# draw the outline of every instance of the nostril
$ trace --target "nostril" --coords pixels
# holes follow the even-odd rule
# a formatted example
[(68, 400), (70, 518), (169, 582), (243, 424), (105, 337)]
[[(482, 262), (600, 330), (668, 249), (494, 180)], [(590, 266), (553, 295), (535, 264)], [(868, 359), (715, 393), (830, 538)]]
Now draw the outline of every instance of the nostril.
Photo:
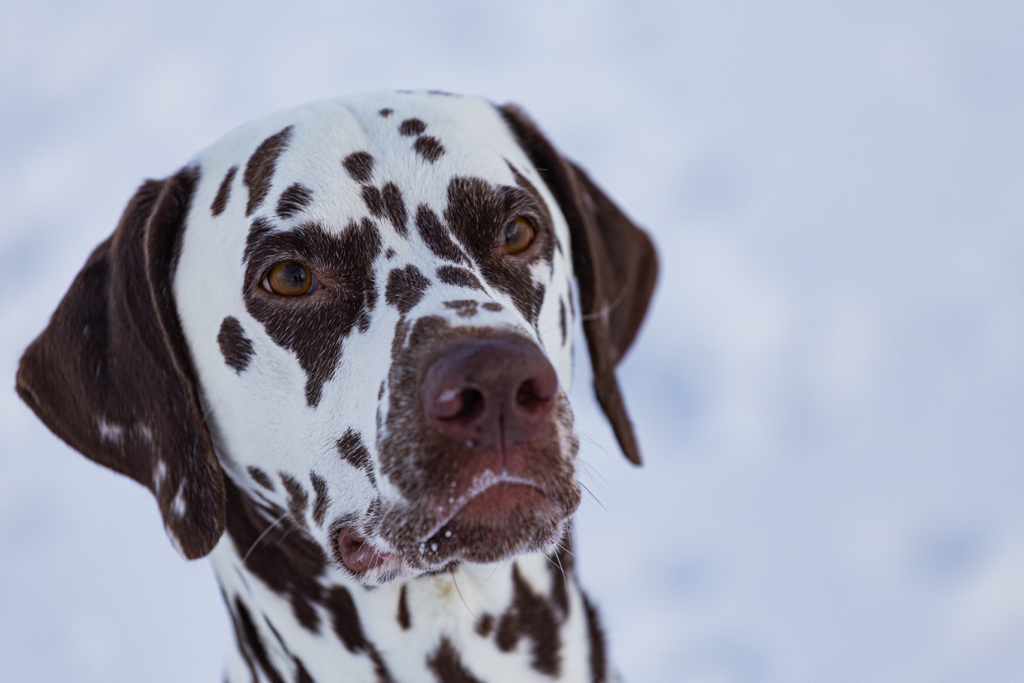
[(429, 403), (428, 410), (434, 417), (443, 421), (470, 421), (482, 412), (484, 408), (485, 398), (481, 391), (473, 387), (450, 387), (437, 394), (434, 400)]
[(484, 450), (496, 448), (501, 444), (512, 447), (533, 438), (552, 412), (558, 392), (558, 379), (554, 370), (541, 351), (531, 341), (513, 336), (500, 336), (495, 338), (467, 339), (448, 347), (426, 367), (418, 390), (424, 415), (432, 429), (459, 444), (469, 448)]
[(517, 388), (516, 399), (517, 404), (524, 408), (528, 409), (539, 408), (552, 398), (550, 391), (543, 391), (532, 378), (526, 380)]
[(461, 408), (455, 413), (454, 418), (472, 419), (478, 415), (483, 411), (484, 403), (484, 398), (481, 392), (474, 388), (466, 388), (460, 393), (459, 397), (461, 401)]

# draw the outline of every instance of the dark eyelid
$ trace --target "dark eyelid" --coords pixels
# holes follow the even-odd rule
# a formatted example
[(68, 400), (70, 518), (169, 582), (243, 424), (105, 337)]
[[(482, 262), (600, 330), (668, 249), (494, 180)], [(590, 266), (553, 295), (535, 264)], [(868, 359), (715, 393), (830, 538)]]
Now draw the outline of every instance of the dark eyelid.
[(537, 205), (537, 201), (528, 193), (519, 190), (513, 200), (508, 204), (505, 222), (501, 226), (502, 229), (517, 218), (522, 217), (528, 220), (536, 231), (546, 231), (546, 213)]
[(287, 261), (295, 261), (307, 268), (323, 286), (326, 265), (317, 258), (317, 249), (303, 233), (303, 225), (296, 229), (281, 231), (272, 230), (268, 222), (262, 225), (253, 225), (245, 248), (244, 257), (246, 265), (245, 274), (245, 289), (258, 288), (276, 264)]

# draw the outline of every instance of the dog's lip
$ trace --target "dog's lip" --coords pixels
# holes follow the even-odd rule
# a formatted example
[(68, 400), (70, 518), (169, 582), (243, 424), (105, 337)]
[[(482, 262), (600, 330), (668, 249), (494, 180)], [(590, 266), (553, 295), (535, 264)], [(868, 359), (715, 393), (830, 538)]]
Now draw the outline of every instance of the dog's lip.
[(349, 570), (358, 573), (377, 568), (384, 564), (391, 559), (391, 555), (368, 543), (365, 535), (354, 526), (346, 526), (338, 532), (338, 545), (342, 558), (342, 562)]
[[(511, 498), (522, 497), (524, 488), (532, 492), (533, 497), (539, 497), (546, 502), (552, 513), (555, 508), (543, 487), (531, 479), (510, 475), (506, 473), (496, 474), (491, 470), (486, 470), (474, 478), (470, 487), (451, 503), (445, 514), (416, 544), (422, 547), (438, 534), (455, 518), (474, 502), (479, 502), (482, 496), (491, 492), (498, 497), (512, 489)], [(343, 564), (352, 572), (359, 574), (381, 567), (402, 554), (386, 551), (369, 541), (366, 535), (357, 527), (349, 525), (337, 530), (337, 542)], [(496, 486), (506, 490), (499, 492), (495, 491)]]
[(426, 542), (434, 536), (458, 515), (468, 505), (480, 496), (494, 487), (501, 484), (523, 486), (535, 489), (550, 505), (550, 498), (545, 488), (532, 479), (511, 475), (506, 472), (497, 474), (489, 468), (474, 477), (469, 487), (461, 494), (457, 498), (453, 496), (448, 499), (449, 506), (446, 510), (444, 505), (438, 506), (438, 511), (444, 513), (433, 527), (420, 539), (419, 543)]

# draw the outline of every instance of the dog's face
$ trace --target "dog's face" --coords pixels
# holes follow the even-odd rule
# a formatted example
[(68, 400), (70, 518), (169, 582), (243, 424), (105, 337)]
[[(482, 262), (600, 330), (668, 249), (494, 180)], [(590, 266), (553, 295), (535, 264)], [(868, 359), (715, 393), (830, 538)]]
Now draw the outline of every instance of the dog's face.
[(575, 478), (576, 441), (564, 389), (570, 382), (572, 355), (572, 270), (569, 228), (549, 191), (495, 108), (478, 100), (454, 97), (381, 95), (290, 112), (240, 129), (196, 159), (202, 171), (191, 206), (172, 289), (222, 464), (247, 492), (310, 533), (329, 555), (369, 582), (435, 569), (458, 559), (489, 561), (554, 542), (581, 498)]
[(190, 558), (208, 552), (223, 530), (224, 496), (220, 468), (269, 518), (307, 535), (338, 568), (369, 584), (430, 572), (459, 561), (490, 562), (555, 543), (580, 499), (572, 414), (565, 396), (572, 372), (575, 269), (599, 397), (629, 458), (639, 459), (612, 370), (639, 327), (654, 282), (656, 262), (649, 242), (583, 174), (560, 157), (520, 111), (474, 99), (435, 94), (380, 93), (287, 111), (236, 130), (204, 152), (173, 178), (140, 188), (112, 239), (99, 247), (19, 370), (19, 393), (60, 436), (87, 455), (138, 480), (155, 491), (171, 537)]

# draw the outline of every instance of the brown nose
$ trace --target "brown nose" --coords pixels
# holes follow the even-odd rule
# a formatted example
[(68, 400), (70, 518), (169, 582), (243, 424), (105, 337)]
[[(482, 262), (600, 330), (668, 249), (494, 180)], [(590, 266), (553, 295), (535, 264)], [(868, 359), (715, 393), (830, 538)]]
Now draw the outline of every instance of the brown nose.
[(502, 452), (533, 437), (551, 413), (559, 384), (554, 369), (537, 346), (525, 338), (509, 335), (460, 342), (446, 350), (428, 369), (421, 384), (420, 395), (427, 418), (436, 429), (467, 447), (477, 449), (501, 448)]

